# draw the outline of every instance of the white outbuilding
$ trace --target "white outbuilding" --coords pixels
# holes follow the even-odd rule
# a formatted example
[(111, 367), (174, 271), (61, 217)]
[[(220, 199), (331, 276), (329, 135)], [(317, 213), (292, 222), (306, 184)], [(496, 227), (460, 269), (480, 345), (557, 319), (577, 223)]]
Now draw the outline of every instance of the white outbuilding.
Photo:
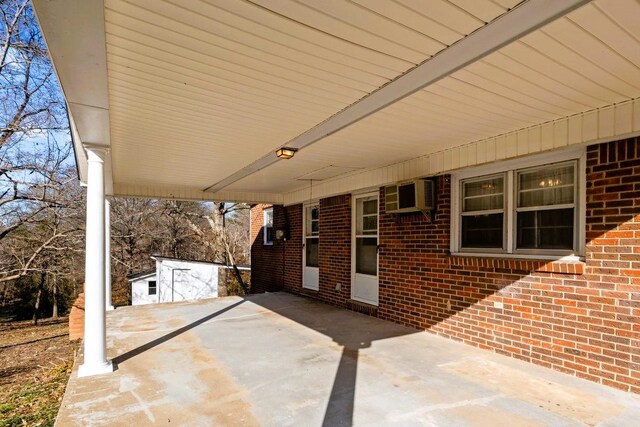
[[(131, 284), (132, 305), (137, 305), (194, 300), (218, 297), (219, 282), (221, 278), (220, 269), (226, 270), (228, 267), (223, 264), (214, 262), (182, 259), (158, 256), (152, 256), (156, 263), (156, 268), (128, 276), (128, 280)], [(248, 268), (243, 266), (238, 268), (243, 269)]]

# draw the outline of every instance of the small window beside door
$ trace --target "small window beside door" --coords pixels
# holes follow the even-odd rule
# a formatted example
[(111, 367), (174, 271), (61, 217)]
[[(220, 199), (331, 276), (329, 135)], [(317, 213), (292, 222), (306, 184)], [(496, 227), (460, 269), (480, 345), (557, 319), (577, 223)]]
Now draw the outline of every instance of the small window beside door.
[(148, 281), (148, 295), (156, 295), (157, 293), (157, 283), (154, 279), (153, 281)]
[(273, 219), (273, 208), (263, 210), (263, 245), (273, 245), (274, 236)]

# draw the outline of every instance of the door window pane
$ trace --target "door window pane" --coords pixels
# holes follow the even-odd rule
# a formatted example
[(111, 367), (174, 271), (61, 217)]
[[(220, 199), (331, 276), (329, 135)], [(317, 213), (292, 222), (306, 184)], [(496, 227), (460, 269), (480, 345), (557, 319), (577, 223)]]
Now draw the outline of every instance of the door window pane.
[(492, 248), (503, 249), (503, 237), (504, 217), (503, 213), (495, 213), (497, 214), (463, 216), (462, 221), (461, 234), (462, 232), (461, 244), (462, 248)]
[(372, 275), (377, 275), (377, 238), (372, 238), (367, 237), (363, 238), (356, 238), (356, 272), (358, 273)]
[(316, 238), (307, 238), (305, 244), (306, 258), (305, 256), (306, 266), (309, 267), (318, 267), (319, 265), (318, 251), (319, 247), (319, 240)]
[(363, 213), (364, 215), (377, 214), (377, 201), (375, 198), (374, 200), (370, 200), (364, 201), (362, 203), (363, 209)]
[(549, 210), (521, 212), (517, 213), (517, 249), (560, 249), (569, 250), (573, 248), (574, 241), (573, 237), (574, 221), (574, 208), (566, 209), (553, 209)]
[(377, 216), (369, 216), (363, 218), (363, 227), (362, 234), (373, 234), (373, 235), (377, 234)]
[(356, 199), (356, 235), (377, 235), (377, 230), (378, 203), (377, 199), (368, 200), (362, 199)]
[(319, 233), (319, 210), (317, 206), (315, 207), (308, 207), (306, 211), (306, 217), (305, 236), (317, 236)]

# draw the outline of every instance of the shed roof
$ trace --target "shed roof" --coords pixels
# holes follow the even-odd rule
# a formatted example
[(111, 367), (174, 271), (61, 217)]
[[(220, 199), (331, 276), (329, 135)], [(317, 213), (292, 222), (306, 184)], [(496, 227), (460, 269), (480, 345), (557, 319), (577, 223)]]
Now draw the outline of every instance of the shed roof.
[(156, 275), (156, 269), (154, 268), (155, 269), (151, 269), (136, 273), (131, 274), (127, 276), (127, 280), (130, 281), (146, 278), (152, 276)]

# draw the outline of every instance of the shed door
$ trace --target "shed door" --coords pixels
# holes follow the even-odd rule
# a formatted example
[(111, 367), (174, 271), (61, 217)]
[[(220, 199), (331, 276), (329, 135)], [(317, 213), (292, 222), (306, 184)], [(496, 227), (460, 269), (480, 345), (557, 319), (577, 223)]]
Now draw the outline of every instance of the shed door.
[(189, 269), (172, 269), (172, 296), (171, 301), (184, 301), (189, 299), (190, 283), (190, 278)]

